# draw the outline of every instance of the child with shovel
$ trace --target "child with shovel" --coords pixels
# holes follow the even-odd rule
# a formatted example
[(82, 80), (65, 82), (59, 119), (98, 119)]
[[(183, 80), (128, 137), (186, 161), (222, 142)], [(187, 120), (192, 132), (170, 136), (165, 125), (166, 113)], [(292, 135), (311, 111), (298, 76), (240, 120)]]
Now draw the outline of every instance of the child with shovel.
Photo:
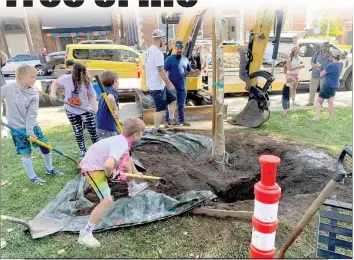
[[(113, 200), (107, 178), (116, 177), (118, 173), (125, 172), (127, 173), (140, 174), (135, 168), (129, 154), (132, 142), (139, 142), (145, 131), (145, 123), (140, 119), (133, 117), (125, 120), (122, 134), (103, 139), (97, 142), (90, 147), (80, 165), (82, 173), (95, 191), (100, 200), (100, 202), (93, 210), (86, 226), (83, 230), (80, 231), (78, 242), (89, 247), (100, 247), (100, 242), (95, 239), (92, 233), (96, 225), (99, 221), (107, 208), (112, 204)], [(127, 180), (129, 196), (133, 197), (134, 196), (148, 187), (146, 183), (137, 184), (134, 182)], [(115, 169), (116, 162), (119, 166)]]
[[(57, 97), (56, 93), (59, 86), (64, 87), (65, 91), (65, 101), (71, 104), (87, 110), (92, 110), (97, 113), (97, 105), (95, 93), (91, 85), (91, 81), (85, 63), (77, 62), (73, 65), (72, 74), (64, 75), (58, 79), (52, 82), (51, 89), (50, 99), (55, 101)], [(86, 152), (86, 147), (83, 132), (83, 124), (89, 133), (92, 143), (98, 142), (99, 138), (96, 131), (96, 122), (93, 114), (65, 104), (66, 114), (73, 128), (76, 140), (80, 150), (80, 159), (82, 159)]]
[(110, 105), (113, 110), (113, 116), (108, 107), (102, 94), (99, 100), (96, 122), (97, 126), (97, 133), (101, 139), (102, 139), (117, 135), (117, 126), (113, 118), (118, 118), (119, 114), (119, 110), (118, 106), (119, 100), (117, 88), (118, 88), (118, 76), (116, 72), (108, 70), (103, 72), (101, 76), (101, 80), (107, 94), (108, 101)]
[[(29, 135), (47, 144), (47, 139), (46, 139), (37, 123), (37, 117), (39, 105), (39, 97), (38, 90), (33, 86), (36, 80), (37, 72), (36, 68), (31, 65), (24, 64), (19, 66), (16, 70), (16, 82), (8, 83), (1, 87), (1, 100), (6, 99), (6, 107), (8, 124)], [(46, 182), (35, 174), (32, 163), (31, 150), (31, 143), (25, 136), (13, 131), (11, 131), (12, 138), (14, 142), (17, 154), (22, 156), (22, 161), (31, 182), (35, 184), (43, 185)], [(60, 176), (64, 174), (54, 168), (51, 161), (50, 151), (46, 147), (39, 146), (46, 166), (46, 173), (49, 175)], [(32, 143), (33, 147), (38, 147), (38, 143)]]

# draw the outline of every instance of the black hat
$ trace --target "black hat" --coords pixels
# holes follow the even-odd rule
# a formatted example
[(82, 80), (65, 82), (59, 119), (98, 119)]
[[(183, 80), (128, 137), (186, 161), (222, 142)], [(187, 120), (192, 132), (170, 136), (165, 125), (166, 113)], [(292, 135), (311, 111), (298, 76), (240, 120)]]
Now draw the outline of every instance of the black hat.
[(73, 66), (75, 63), (75, 61), (70, 59), (66, 61), (66, 67)]

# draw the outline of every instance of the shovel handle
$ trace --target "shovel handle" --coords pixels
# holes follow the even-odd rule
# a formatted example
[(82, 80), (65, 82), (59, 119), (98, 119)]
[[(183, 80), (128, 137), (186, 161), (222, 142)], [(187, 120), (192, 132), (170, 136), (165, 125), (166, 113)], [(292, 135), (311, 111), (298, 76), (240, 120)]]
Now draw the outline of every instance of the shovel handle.
[(108, 100), (108, 98), (107, 94), (104, 89), (100, 80), (99, 76), (96, 75), (95, 78), (100, 89), (104, 98), (106, 104), (113, 117), (117, 127), (119, 131), (119, 133), (123, 133), (121, 132), (123, 131), (121, 126), (118, 120), (119, 119), (114, 118), (113, 115), (113, 110)]
[(11, 217), (3, 215), (0, 215), (0, 220), (3, 221), (7, 221), (16, 223), (24, 225), (29, 229), (30, 229), (28, 222), (24, 220)]
[[(88, 110), (80, 107), (81, 106), (78, 106), (71, 104), (70, 103), (65, 101), (58, 98), (56, 98), (56, 100), (70, 106), (74, 108), (76, 108), (83, 111), (90, 113), (94, 115), (95, 115), (97, 114), (93, 111)], [(50, 97), (47, 93), (43, 92), (40, 92), (41, 95), (45, 96)]]
[(137, 174), (127, 173), (123, 173), (121, 174), (125, 175), (130, 178), (146, 179), (151, 180), (164, 180), (164, 178), (160, 177), (153, 176), (143, 175)]

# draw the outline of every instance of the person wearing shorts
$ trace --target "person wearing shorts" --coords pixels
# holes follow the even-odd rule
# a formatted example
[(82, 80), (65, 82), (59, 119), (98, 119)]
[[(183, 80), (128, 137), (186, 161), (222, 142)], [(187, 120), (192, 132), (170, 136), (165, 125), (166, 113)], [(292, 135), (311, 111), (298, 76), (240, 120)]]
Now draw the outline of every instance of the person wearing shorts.
[[(22, 157), (22, 162), (27, 173), (29, 180), (34, 184), (43, 185), (46, 181), (35, 174), (32, 162), (32, 153), (31, 142), (29, 141), (27, 136), (31, 136), (36, 139), (45, 143), (48, 142), (37, 123), (37, 119), (39, 103), (39, 96), (38, 91), (34, 85), (36, 80), (37, 72), (36, 68), (34, 66), (27, 64), (21, 64), (16, 70), (16, 82), (10, 82), (1, 87), (0, 96), (0, 101), (4, 99), (6, 100), (6, 107), (8, 124), (24, 134), (21, 134), (15, 131), (11, 130), (11, 135), (16, 149), (16, 153)], [(39, 146), (45, 163), (47, 175), (56, 176), (61, 176), (64, 174), (52, 166), (50, 150), (42, 146)], [(32, 142), (33, 147), (38, 147), (38, 143)]]
[(343, 68), (343, 64), (340, 60), (341, 56), (341, 51), (337, 50), (333, 50), (331, 54), (332, 62), (327, 65), (325, 69), (321, 72), (320, 76), (325, 78), (323, 83), (323, 87), (321, 89), (315, 105), (316, 115), (314, 120), (320, 120), (320, 115), (321, 107), (323, 100), (328, 99), (328, 119), (331, 120), (334, 110), (334, 103), (335, 91), (341, 86), (339, 81), (341, 73)]
[[(135, 167), (132, 159), (129, 154), (132, 142), (139, 142), (145, 131), (145, 123), (139, 118), (132, 117), (125, 120), (122, 134), (104, 139), (93, 144), (88, 150), (80, 164), (81, 172), (94, 190), (101, 202), (94, 208), (84, 229), (80, 231), (78, 242), (89, 247), (98, 247), (102, 244), (93, 237), (93, 231), (97, 223), (98, 223), (108, 207), (112, 204), (113, 200), (108, 182), (108, 178), (112, 177), (112, 181), (115, 180), (117, 175), (127, 173), (140, 174)], [(134, 181), (127, 179), (129, 196), (133, 197), (148, 187), (147, 183), (136, 184)], [(118, 168), (114, 168), (118, 163)]]
[(295, 101), (297, 86), (298, 88), (300, 68), (301, 69), (302, 69), (306, 66), (302, 65), (301, 64), (301, 60), (299, 56), (299, 48), (297, 45), (292, 48), (289, 59), (287, 61), (287, 77), (292, 77), (296, 80), (295, 84), (292, 85), (291, 94), (292, 103), (293, 107), (294, 105), (299, 106)]
[(154, 128), (152, 132), (155, 136), (163, 136), (167, 133), (162, 129), (160, 127), (164, 118), (168, 106), (169, 116), (171, 121), (171, 125), (173, 128), (174, 116), (176, 108), (176, 102), (177, 98), (174, 92), (175, 88), (171, 81), (168, 78), (167, 74), (164, 69), (164, 56), (160, 49), (164, 44), (164, 34), (162, 30), (154, 30), (152, 34), (153, 43), (147, 50), (144, 54), (144, 58), (143, 67), (146, 72), (146, 85), (148, 89), (149, 89), (154, 101), (156, 109), (154, 120)]

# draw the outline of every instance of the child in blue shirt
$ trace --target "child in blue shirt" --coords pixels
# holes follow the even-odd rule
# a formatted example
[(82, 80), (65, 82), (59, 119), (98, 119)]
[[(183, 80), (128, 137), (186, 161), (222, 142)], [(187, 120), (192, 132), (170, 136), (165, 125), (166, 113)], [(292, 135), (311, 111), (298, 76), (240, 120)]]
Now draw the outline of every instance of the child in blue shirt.
[(334, 103), (335, 91), (341, 86), (339, 81), (341, 73), (343, 68), (343, 64), (340, 60), (341, 56), (341, 50), (334, 50), (331, 54), (333, 62), (327, 65), (326, 67), (320, 74), (321, 77), (325, 76), (324, 82), (319, 94), (318, 98), (317, 98), (315, 107), (316, 113), (314, 120), (319, 120), (320, 116), (321, 106), (324, 99), (328, 99), (328, 119), (331, 120), (334, 110)]
[(116, 72), (107, 70), (103, 72), (101, 76), (101, 80), (104, 88), (107, 94), (108, 100), (113, 110), (113, 117), (102, 95), (99, 100), (98, 109), (96, 118), (97, 126), (97, 133), (101, 139), (102, 139), (117, 135), (117, 127), (114, 118), (118, 119), (119, 115), (119, 108), (118, 85), (119, 85), (118, 80), (118, 76)]

